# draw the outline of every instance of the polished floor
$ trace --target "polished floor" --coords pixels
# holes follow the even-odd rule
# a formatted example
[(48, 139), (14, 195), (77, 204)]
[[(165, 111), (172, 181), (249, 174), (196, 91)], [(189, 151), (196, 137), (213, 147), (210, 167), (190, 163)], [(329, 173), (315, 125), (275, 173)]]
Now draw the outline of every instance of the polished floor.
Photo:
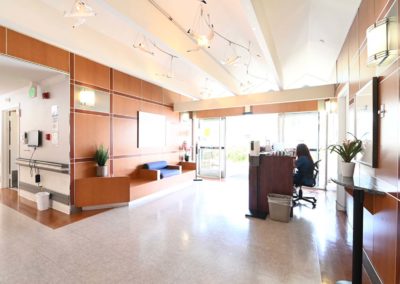
[(80, 212), (76, 214), (69, 215), (56, 210), (50, 209), (44, 211), (40, 211), (36, 210), (36, 203), (27, 199), (20, 197), (15, 189), (4, 188), (0, 190), (0, 203), (9, 207), (28, 217), (33, 219), (42, 224), (54, 229), (73, 223), (108, 210), (109, 209), (103, 209)]
[(170, 283), (334, 283), (339, 279), (349, 279), (351, 275), (351, 236), (348, 232), (344, 214), (335, 211), (334, 192), (310, 192), (319, 197), (316, 210), (303, 206), (295, 207), (293, 220), (288, 224), (266, 220), (248, 219), (243, 216), (247, 211), (247, 180), (235, 179), (223, 182), (208, 181), (198, 182), (187, 188), (157, 199), (147, 199), (129, 206), (107, 211), (54, 230), (37, 222), (7, 206), (0, 205), (0, 283)]

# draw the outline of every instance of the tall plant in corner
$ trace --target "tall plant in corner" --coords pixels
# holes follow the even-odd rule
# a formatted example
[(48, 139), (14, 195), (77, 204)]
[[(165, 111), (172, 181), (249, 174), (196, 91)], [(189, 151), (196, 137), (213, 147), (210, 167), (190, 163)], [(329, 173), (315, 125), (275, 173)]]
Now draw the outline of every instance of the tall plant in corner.
[(363, 145), (362, 141), (353, 135), (354, 134), (348, 133), (354, 138), (344, 140), (342, 144), (331, 145), (327, 148), (330, 150), (330, 153), (334, 152), (338, 154), (342, 159), (342, 176), (348, 177), (352, 177), (354, 172), (354, 168), (355, 164), (352, 161), (356, 156), (359, 153), (363, 151)]
[(99, 177), (104, 177), (108, 175), (108, 173), (106, 163), (109, 158), (109, 156), (108, 149), (105, 149), (103, 145), (100, 145), (96, 150), (94, 157), (94, 161), (95, 160), (97, 164), (96, 175)]

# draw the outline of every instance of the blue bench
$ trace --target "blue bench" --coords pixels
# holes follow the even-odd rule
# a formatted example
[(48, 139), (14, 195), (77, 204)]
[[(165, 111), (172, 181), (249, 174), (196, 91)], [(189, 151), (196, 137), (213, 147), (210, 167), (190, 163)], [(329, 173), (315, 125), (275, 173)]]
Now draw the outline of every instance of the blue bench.
[(182, 172), (182, 167), (179, 165), (168, 165), (166, 161), (157, 161), (153, 162), (145, 163), (140, 171), (140, 175), (145, 178), (156, 179), (161, 179), (172, 176), (181, 174)]

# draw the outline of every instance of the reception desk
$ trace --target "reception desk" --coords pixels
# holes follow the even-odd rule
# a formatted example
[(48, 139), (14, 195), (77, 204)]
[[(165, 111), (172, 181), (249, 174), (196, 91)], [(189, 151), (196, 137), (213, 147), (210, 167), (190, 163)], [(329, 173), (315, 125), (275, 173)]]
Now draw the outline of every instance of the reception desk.
[(288, 156), (272, 156), (264, 154), (260, 154), (259, 156), (249, 156), (249, 208), (250, 214), (247, 216), (265, 219), (269, 212), (268, 201), (268, 193), (274, 193), (288, 195), (292, 195), (293, 191), (293, 158)]

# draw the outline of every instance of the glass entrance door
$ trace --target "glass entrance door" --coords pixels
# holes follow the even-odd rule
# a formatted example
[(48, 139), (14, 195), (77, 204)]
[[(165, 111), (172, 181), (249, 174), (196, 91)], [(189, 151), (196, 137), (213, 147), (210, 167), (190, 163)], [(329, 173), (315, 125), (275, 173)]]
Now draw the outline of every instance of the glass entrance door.
[(225, 118), (213, 118), (209, 119), (199, 119), (198, 130), (198, 147), (199, 175), (203, 177), (216, 178), (224, 178), (226, 174), (226, 153), (225, 149), (226, 135), (226, 123)]

